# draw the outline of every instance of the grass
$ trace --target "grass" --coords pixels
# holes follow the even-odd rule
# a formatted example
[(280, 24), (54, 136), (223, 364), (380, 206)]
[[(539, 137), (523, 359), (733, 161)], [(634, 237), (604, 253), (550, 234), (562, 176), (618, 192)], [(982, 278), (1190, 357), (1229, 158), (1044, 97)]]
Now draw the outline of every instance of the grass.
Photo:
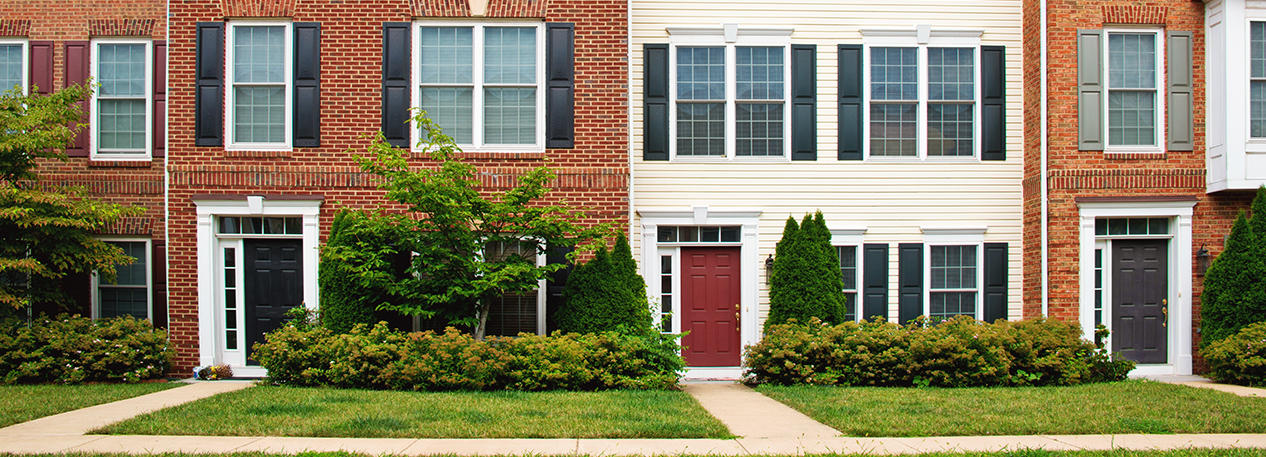
[(1212, 390), (1146, 381), (1128, 381), (1067, 387), (1017, 388), (893, 388), (800, 386), (792, 387), (760, 386), (760, 392), (842, 432), (846, 436), (876, 436), (899, 437), (1058, 434), (1266, 433), (1266, 398), (1242, 397)]
[(0, 385), (0, 428), (15, 424), (68, 411), (130, 398), (184, 385), (176, 383), (157, 382), (157, 383), (124, 384), (60, 385)]
[(259, 386), (208, 398), (130, 419), (93, 432), (111, 434), (258, 436), (456, 438), (731, 438), (727, 428), (707, 413), (688, 394), (678, 391), (540, 392), (471, 392), (429, 393)]

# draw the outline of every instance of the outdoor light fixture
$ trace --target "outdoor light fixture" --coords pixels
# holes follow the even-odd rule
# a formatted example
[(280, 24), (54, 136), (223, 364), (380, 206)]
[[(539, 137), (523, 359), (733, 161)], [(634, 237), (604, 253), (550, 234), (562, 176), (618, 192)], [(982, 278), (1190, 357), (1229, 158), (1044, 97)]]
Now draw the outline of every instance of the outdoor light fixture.
[(1210, 265), (1210, 256), (1209, 252), (1203, 243), (1196, 253), (1197, 274), (1201, 277), (1205, 275)]
[(766, 281), (768, 282), (770, 277), (772, 276), (772, 272), (774, 261), (771, 253), (767, 258), (764, 264), (766, 272)]

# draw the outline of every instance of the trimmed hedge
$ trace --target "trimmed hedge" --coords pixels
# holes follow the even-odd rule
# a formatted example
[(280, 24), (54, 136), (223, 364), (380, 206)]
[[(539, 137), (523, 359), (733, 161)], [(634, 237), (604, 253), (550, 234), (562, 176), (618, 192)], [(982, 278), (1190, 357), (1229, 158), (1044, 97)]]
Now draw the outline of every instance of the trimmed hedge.
[(0, 382), (7, 384), (53, 383), (72, 384), (87, 382), (133, 382), (162, 377), (168, 370), (172, 356), (165, 331), (154, 328), (148, 320), (138, 320), (130, 316), (95, 320), (86, 317), (60, 315), (55, 318), (36, 319), (28, 328), (22, 321), (11, 320), (0, 323)]
[(1129, 361), (1113, 361), (1093, 343), (1080, 339), (1080, 329), (1073, 324), (1060, 321), (1039, 319), (983, 323), (963, 315), (935, 325), (924, 320), (903, 326), (881, 321), (857, 323), (847, 322), (833, 326), (824, 325), (815, 319), (806, 324), (792, 323), (771, 326), (762, 342), (747, 349), (745, 369), (749, 382), (785, 385), (803, 384), (857, 386), (939, 386), (943, 387), (1067, 385), (1094, 382), (1123, 380), (1135, 364)]
[(563, 292), (564, 302), (554, 315), (559, 330), (563, 332), (592, 333), (613, 331), (627, 334), (648, 335), (659, 332), (652, 328), (652, 319), (643, 278), (639, 275), (629, 246), (624, 236), (618, 236), (614, 250), (609, 253), (604, 246), (599, 248), (592, 259), (575, 267), (568, 277)]
[(1250, 386), (1266, 386), (1266, 322), (1259, 322), (1244, 327), (1236, 334), (1209, 344), (1202, 352), (1209, 366), (1209, 377), (1218, 382)]
[(806, 214), (801, 224), (797, 225), (795, 218), (789, 217), (785, 225), (782, 237), (776, 246), (772, 272), (769, 278), (769, 313), (764, 325), (767, 332), (773, 325), (784, 324), (794, 319), (805, 323), (814, 317), (828, 323), (845, 322), (847, 300), (842, 290), (838, 255), (835, 247), (831, 245), (831, 235), (820, 210), (812, 215)]
[(463, 390), (529, 390), (667, 389), (676, 386), (684, 364), (673, 337), (660, 335), (638, 336), (610, 332), (595, 334), (557, 333), (547, 336), (522, 334), (518, 337), (491, 337), (481, 342), (451, 328), (441, 334), (429, 331), (409, 333), (392, 330), (382, 321), (372, 328), (358, 324), (347, 333), (337, 334), (322, 326), (296, 320), (267, 335), (266, 343), (255, 345), (255, 358), (268, 370), (271, 383), (284, 385), (424, 391)]

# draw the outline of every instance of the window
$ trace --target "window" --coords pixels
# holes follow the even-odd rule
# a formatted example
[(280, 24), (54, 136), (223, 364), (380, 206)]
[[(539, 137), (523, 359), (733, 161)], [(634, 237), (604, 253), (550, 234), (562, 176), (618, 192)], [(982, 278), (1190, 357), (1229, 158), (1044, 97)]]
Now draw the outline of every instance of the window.
[(290, 150), (291, 114), (291, 36), (288, 23), (247, 23), (229, 23), (229, 42), (227, 47), (229, 68), (227, 76), (230, 85), (226, 102), (230, 149)]
[(977, 317), (978, 276), (977, 245), (958, 245), (954, 246), (930, 246), (930, 287), (928, 316), (934, 319), (943, 319), (961, 315)]
[(93, 79), (99, 86), (93, 94), (91, 126), (94, 158), (115, 160), (133, 158), (147, 159), (151, 150), (149, 128), (152, 123), (151, 102), (151, 42), (147, 40), (109, 40), (94, 40), (93, 47)]
[(657, 229), (657, 241), (663, 243), (727, 243), (740, 241), (740, 226), (702, 226), (662, 226)]
[(979, 90), (978, 83), (977, 47), (888, 46), (872, 44), (869, 48), (869, 100), (868, 147), (870, 157), (974, 157), (979, 147), (977, 143)]
[(23, 94), (27, 91), (26, 74), (26, 68), (27, 54), (25, 41), (19, 40), (0, 39), (0, 93), (8, 92), (16, 86), (20, 86), (19, 93)]
[(846, 311), (845, 320), (850, 321), (854, 321), (858, 320), (857, 292), (858, 286), (858, 250), (857, 246), (836, 246), (839, 263), (841, 281), (841, 285), (846, 299)]
[(1107, 41), (1107, 111), (1108, 147), (1122, 146), (1131, 147), (1160, 147), (1158, 126), (1161, 109), (1158, 93), (1160, 71), (1159, 40), (1157, 32), (1107, 32)]
[(660, 309), (659, 318), (661, 326), (661, 332), (670, 334), (673, 330), (672, 321), (674, 288), (673, 287), (673, 271), (674, 257), (672, 254), (660, 255)]
[(1250, 66), (1250, 85), (1249, 89), (1250, 93), (1249, 103), (1250, 107), (1250, 138), (1266, 138), (1266, 22), (1250, 22)]
[[(544, 124), (544, 50), (541, 24), (441, 24), (425, 23), (416, 28), (415, 75), (415, 99), (412, 105), (419, 107), (464, 149), (475, 151), (488, 148), (499, 150), (543, 150)], [(424, 132), (415, 131), (413, 145)]]
[[(506, 293), (493, 299), (489, 311), (486, 334), (490, 336), (516, 336), (520, 333), (539, 333), (542, 329), (545, 295), (539, 293), (539, 289), (523, 293)], [(536, 242), (528, 241), (487, 243), (483, 254), (487, 259), (498, 261), (511, 258), (522, 262), (543, 265), (544, 256), (538, 254)]]
[(787, 46), (727, 46), (676, 46), (675, 53), (674, 109), (676, 138), (674, 145), (677, 157), (785, 157), (789, 148), (788, 136), (789, 124), (786, 119), (789, 103), (787, 84), (789, 74)]
[(97, 318), (109, 318), (130, 315), (138, 319), (150, 319), (150, 261), (148, 241), (105, 241), (109, 244), (120, 247), (126, 255), (136, 259), (131, 265), (117, 265), (117, 281), (113, 284), (103, 281), (94, 274), (94, 292), (95, 314)]

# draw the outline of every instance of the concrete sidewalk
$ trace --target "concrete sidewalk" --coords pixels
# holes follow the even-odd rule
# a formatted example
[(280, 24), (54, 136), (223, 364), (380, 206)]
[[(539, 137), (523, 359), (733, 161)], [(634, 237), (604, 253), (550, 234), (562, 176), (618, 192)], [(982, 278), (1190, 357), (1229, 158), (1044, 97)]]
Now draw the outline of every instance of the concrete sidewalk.
[[(249, 387), (247, 382), (218, 381), (203, 382), (130, 399), (56, 415), (0, 429), (0, 453), (115, 453), (148, 454), (170, 452), (199, 453), (262, 452), (291, 454), (304, 451), (345, 451), (377, 455), (484, 455), (507, 454), (659, 455), (668, 454), (731, 455), (777, 454), (795, 455), (829, 453), (854, 454), (912, 454), (934, 452), (986, 452), (1028, 449), (1067, 450), (1160, 450), (1182, 448), (1266, 448), (1266, 434), (1119, 435), (1056, 435), (910, 438), (851, 438), (838, 436), (838, 432), (752, 390), (731, 382), (687, 383), (684, 388), (740, 438), (734, 439), (407, 439), (83, 435), (87, 431), (126, 418), (219, 393)], [(1196, 387), (1218, 388), (1242, 395), (1264, 396), (1266, 390), (1244, 388), (1226, 389), (1205, 381), (1184, 381)]]

